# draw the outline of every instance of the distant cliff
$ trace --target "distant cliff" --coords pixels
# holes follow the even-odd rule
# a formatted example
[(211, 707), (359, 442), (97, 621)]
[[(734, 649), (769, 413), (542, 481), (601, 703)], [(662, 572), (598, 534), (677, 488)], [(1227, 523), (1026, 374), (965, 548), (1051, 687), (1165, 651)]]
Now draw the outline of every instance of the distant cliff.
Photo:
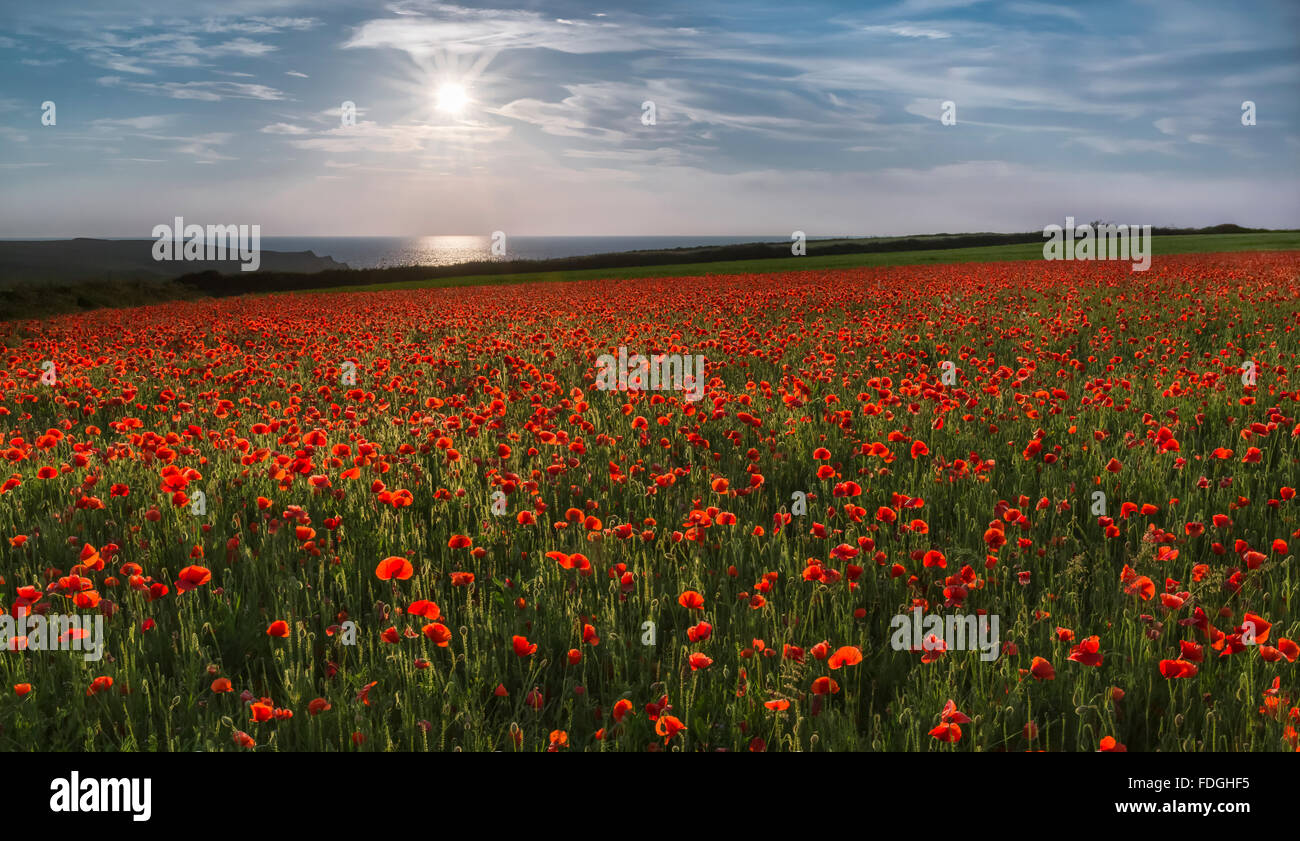
[[(110, 240), (78, 238), (69, 240), (37, 241), (0, 241), (0, 287), (22, 284), (73, 283), (133, 280), (170, 280), (183, 275), (211, 271), (240, 274), (239, 259), (187, 261), (158, 261), (153, 258), (154, 240)], [(258, 272), (311, 273), (330, 270), (343, 270), (349, 267), (329, 257), (319, 257), (309, 251), (285, 252), (262, 250)]]

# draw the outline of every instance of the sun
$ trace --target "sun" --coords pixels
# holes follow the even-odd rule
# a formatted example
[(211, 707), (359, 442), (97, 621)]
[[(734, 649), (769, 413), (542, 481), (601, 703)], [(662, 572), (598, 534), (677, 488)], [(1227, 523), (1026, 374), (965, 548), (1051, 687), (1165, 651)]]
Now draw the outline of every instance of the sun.
[(460, 114), (469, 102), (468, 93), (463, 84), (448, 82), (441, 85), (437, 91), (437, 110), (454, 115)]

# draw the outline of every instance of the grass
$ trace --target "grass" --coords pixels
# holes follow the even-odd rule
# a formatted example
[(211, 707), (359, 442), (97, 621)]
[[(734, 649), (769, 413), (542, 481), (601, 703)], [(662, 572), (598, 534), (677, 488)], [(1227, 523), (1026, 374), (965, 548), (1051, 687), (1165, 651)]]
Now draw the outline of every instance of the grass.
[(145, 306), (165, 301), (197, 298), (200, 294), (193, 289), (168, 280), (150, 278), (146, 279), (116, 279), (93, 282), (67, 282), (13, 283), (0, 288), (0, 322), (45, 318), (63, 313), (88, 310)]

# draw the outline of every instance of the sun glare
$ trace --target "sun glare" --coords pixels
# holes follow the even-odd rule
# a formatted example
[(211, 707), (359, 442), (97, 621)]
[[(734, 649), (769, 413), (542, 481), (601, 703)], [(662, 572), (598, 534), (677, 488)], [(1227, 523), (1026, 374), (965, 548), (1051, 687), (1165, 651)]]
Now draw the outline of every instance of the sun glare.
[(437, 107), (439, 111), (455, 115), (463, 111), (469, 100), (467, 91), (463, 85), (456, 83), (444, 83), (437, 89)]

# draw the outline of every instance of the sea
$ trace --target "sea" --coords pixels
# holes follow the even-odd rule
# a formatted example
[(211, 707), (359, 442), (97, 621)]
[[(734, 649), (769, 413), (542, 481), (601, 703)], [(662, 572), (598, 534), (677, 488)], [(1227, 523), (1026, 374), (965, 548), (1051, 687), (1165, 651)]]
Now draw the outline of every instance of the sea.
[[(408, 236), (261, 236), (261, 250), (281, 252), (312, 252), (318, 257), (329, 257), (354, 269), (452, 265), (460, 263), (501, 259), (492, 254), (493, 239), (489, 236), (462, 235)], [(506, 260), (538, 260), (608, 253), (755, 243), (759, 242), (791, 244), (791, 235), (735, 235), (513, 236), (505, 239)], [(72, 237), (6, 237), (1, 242), (66, 240)], [(138, 240), (142, 237), (91, 237), (106, 240)], [(839, 236), (814, 236), (808, 240), (843, 238)]]
[[(411, 266), (446, 265), (493, 259), (491, 236), (371, 237), (263, 236), (261, 242), (262, 249), (274, 251), (310, 251), (320, 257), (330, 257), (355, 269)], [(737, 244), (759, 242), (790, 242), (790, 234), (782, 235), (715, 236), (517, 236), (505, 238), (506, 258), (525, 260), (560, 258), (604, 253)]]

